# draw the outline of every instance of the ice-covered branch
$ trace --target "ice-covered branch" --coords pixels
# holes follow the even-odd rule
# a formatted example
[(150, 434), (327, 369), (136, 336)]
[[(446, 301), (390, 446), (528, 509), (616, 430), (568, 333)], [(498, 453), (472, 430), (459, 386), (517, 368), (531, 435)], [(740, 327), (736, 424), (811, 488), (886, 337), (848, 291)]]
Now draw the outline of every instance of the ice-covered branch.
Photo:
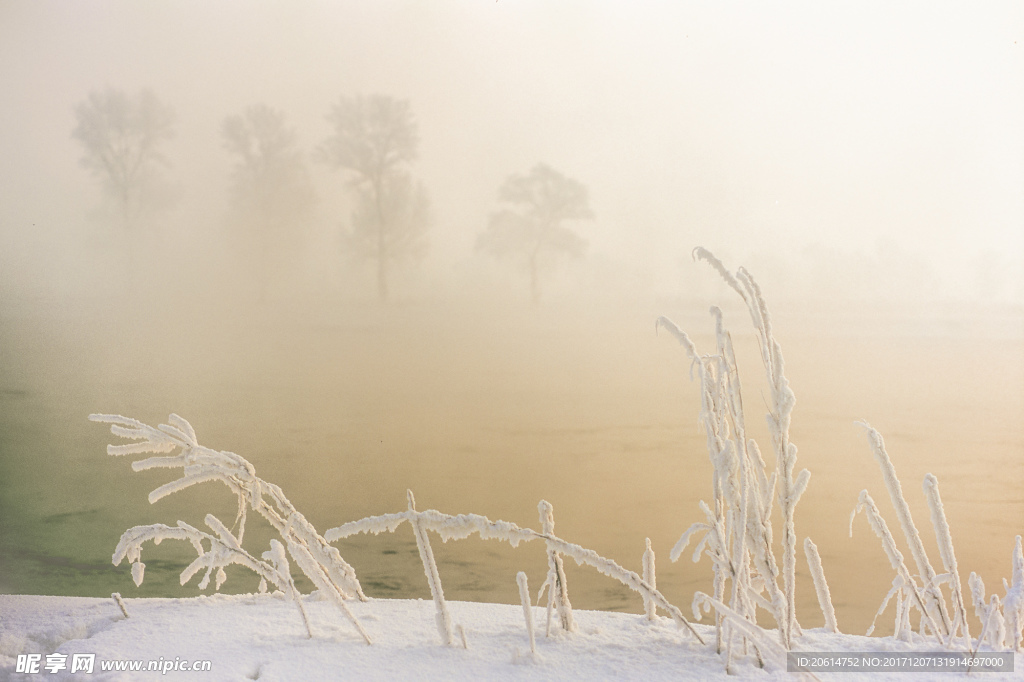
[[(188, 421), (175, 414), (170, 415), (168, 422), (155, 428), (133, 419), (117, 415), (92, 414), (89, 420), (110, 424), (112, 434), (138, 442), (121, 445), (108, 445), (107, 453), (116, 456), (156, 453), (162, 455), (136, 461), (132, 465), (133, 470), (140, 471), (155, 468), (183, 468), (182, 477), (157, 487), (149, 494), (149, 502), (154, 503), (168, 495), (200, 483), (219, 480), (238, 498), (237, 535), (233, 535), (215, 518), (208, 516), (207, 523), (215, 522), (221, 545), (228, 548), (219, 550), (216, 559), (204, 556), (199, 547), (200, 558), (189, 568), (194, 571), (206, 566), (207, 570), (201, 586), (208, 584), (210, 572), (217, 567), (218, 586), (224, 580), (223, 564), (218, 563), (221, 554), (236, 558), (228, 563), (241, 563), (259, 571), (238, 557), (250, 556), (241, 549), (247, 510), (257, 511), (282, 536), (283, 547), (299, 567), (327, 598), (335, 602), (368, 643), (370, 639), (343, 601), (353, 595), (365, 599), (354, 570), (295, 508), (280, 488), (259, 478), (252, 464), (235, 453), (214, 450), (199, 445), (195, 432)], [(133, 575), (139, 583), (143, 570), (141, 562), (134, 562)], [(183, 537), (180, 530), (162, 531), (180, 539), (190, 539), (186, 533)], [(122, 545), (126, 541), (133, 528), (122, 537)], [(178, 450), (177, 455), (163, 456)]]
[[(126, 558), (132, 565), (132, 575), (137, 586), (143, 582), (145, 564), (141, 562), (142, 545), (148, 541), (158, 544), (167, 539), (189, 541), (196, 550), (198, 557), (180, 574), (180, 582), (183, 586), (199, 571), (206, 569), (204, 575), (199, 584), (199, 589), (207, 589), (212, 572), (216, 569), (216, 589), (218, 590), (226, 579), (224, 568), (232, 564), (241, 565), (255, 572), (261, 579), (261, 591), (265, 590), (268, 581), (297, 604), (309, 637), (313, 636), (309, 621), (301, 601), (301, 597), (294, 585), (283, 550), (278, 540), (271, 540), (271, 550), (263, 555), (264, 561), (258, 560), (242, 548), (234, 537), (215, 516), (208, 514), (205, 520), (207, 525), (216, 535), (201, 531), (182, 521), (175, 527), (159, 524), (133, 527), (124, 532), (112, 557), (112, 562), (116, 567)], [(209, 549), (204, 549), (203, 542), (208, 543)]]
[(658, 607), (670, 614), (680, 628), (686, 627), (696, 639), (703, 644), (703, 639), (684, 616), (681, 611), (637, 574), (592, 551), (552, 535), (521, 527), (511, 522), (493, 521), (484, 516), (473, 514), (450, 515), (434, 510), (417, 511), (412, 508), (403, 513), (404, 519), (397, 519), (397, 514), (365, 518), (327, 531), (326, 536), (335, 539), (360, 532), (380, 533), (384, 530), (394, 530), (405, 520), (415, 520), (420, 529), (436, 532), (443, 540), (464, 539), (475, 533), (483, 539), (496, 539), (506, 542), (515, 547), (522, 542), (541, 540), (546, 544), (548, 551), (570, 557), (579, 565), (585, 564), (622, 583), (643, 597), (647, 597)]

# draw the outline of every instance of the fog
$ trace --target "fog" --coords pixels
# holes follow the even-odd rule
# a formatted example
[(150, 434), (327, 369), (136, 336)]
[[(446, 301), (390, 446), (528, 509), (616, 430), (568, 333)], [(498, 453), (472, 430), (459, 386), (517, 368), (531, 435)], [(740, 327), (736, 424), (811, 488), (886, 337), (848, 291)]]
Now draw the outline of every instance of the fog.
[[(1024, 224), (1024, 12), (1018, 3), (947, 4), (846, 3), (825, 8), (809, 2), (754, 5), (552, 2), (121, 3), (7, 2), (0, 9), (0, 139), (4, 153), (0, 171), (2, 286), (7, 295), (83, 293), (99, 286), (93, 266), (106, 248), (104, 225), (85, 219), (100, 201), (99, 186), (77, 162), (83, 151), (71, 137), (74, 106), (95, 89), (151, 90), (176, 111), (176, 136), (165, 148), (181, 200), (147, 228), (166, 242), (190, 242), (189, 261), (223, 265), (223, 228), (230, 163), (219, 133), (222, 119), (258, 102), (282, 110), (307, 154), (328, 135), (327, 110), (341, 96), (379, 93), (411, 101), (421, 145), (413, 171), (425, 184), (433, 207), (429, 254), (416, 268), (403, 268), (395, 296), (418, 299), (468, 290), (517, 294), (523, 275), (474, 251), (474, 241), (496, 207), (497, 189), (505, 177), (544, 162), (588, 186), (595, 220), (577, 225), (589, 245), (587, 259), (562, 265), (553, 275), (555, 291), (591, 295), (602, 288), (627, 301), (679, 296), (701, 286), (687, 255), (699, 243), (735, 263), (745, 263), (781, 295), (885, 299), (1021, 301)], [(337, 232), (350, 219), (344, 179), (323, 164), (309, 163), (319, 201), (303, 240), (305, 274), (291, 285), (351, 294), (362, 281), (338, 244)]]
[[(524, 0), (321, 2), (0, 1), (0, 591), (108, 595), (127, 583), (127, 569), (109, 566), (110, 552), (124, 528), (208, 509), (231, 515), (217, 490), (150, 508), (145, 495), (161, 481), (102, 454), (110, 435), (84, 419), (89, 412), (118, 412), (156, 424), (174, 410), (194, 422), (202, 444), (243, 454), (322, 530), (367, 514), (400, 510), (410, 486), (423, 506), (534, 525), (537, 499), (553, 501), (561, 533), (627, 564), (652, 537), (672, 600), (683, 604), (710, 579), (710, 568), (661, 560), (710, 494), (710, 474), (688, 362), (673, 340), (653, 335), (654, 317), (668, 314), (710, 351), (708, 305), (721, 304), (737, 339), (748, 405), (760, 408), (765, 389), (745, 310), (713, 271), (689, 257), (698, 244), (756, 276), (773, 311), (795, 393), (794, 440), (813, 476), (800, 526), (818, 542), (842, 619), (864, 628), (891, 582), (884, 556), (865, 527), (849, 542), (845, 522), (861, 488), (885, 496), (856, 419), (867, 419), (882, 432), (909, 491), (930, 471), (940, 479), (961, 563), (999, 585), (1024, 511), (1024, 313), (1024, 7), (1019, 3), (644, 3)], [(373, 262), (359, 259), (347, 236), (360, 221), (354, 180), (316, 156), (333, 131), (327, 116), (342, 98), (378, 95), (409, 101), (420, 144), (408, 171), (430, 200), (425, 252), (390, 269), (389, 301), (380, 302)], [(161, 144), (166, 201), (126, 224), (82, 161), (75, 107), (106, 90), (152, 93), (174, 111), (174, 137)], [(526, 268), (477, 250), (478, 239), (501, 207), (499, 188), (542, 163), (586, 187), (593, 218), (563, 223), (588, 244), (581, 258), (557, 258), (541, 273), (539, 305), (533, 305)], [(225, 147), (224, 121), (262, 103), (285, 115), (316, 201), (258, 256), (260, 213), (241, 214), (232, 203), (236, 161)], [(379, 596), (425, 594), (411, 539), (372, 539), (340, 548)], [(513, 580), (492, 576), (510, 557), (472, 547), (438, 552), (450, 597), (517, 600)], [(150, 564), (142, 594), (178, 596), (178, 563)], [(639, 608), (595, 577), (574, 605), (604, 608)], [(407, 569), (396, 569), (389, 543), (402, 544)], [(809, 584), (801, 587), (801, 609), (815, 609)], [(923, 525), (924, 500), (907, 497)], [(760, 414), (750, 432), (766, 443)]]

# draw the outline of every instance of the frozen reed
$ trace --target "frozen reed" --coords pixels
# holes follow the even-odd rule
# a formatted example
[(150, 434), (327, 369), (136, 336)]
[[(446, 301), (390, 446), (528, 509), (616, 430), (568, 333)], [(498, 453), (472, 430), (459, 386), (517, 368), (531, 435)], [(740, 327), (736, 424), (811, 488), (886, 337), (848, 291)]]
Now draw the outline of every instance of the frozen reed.
[[(702, 355), (688, 335), (666, 317), (657, 318), (656, 329), (664, 328), (681, 343), (692, 363), (691, 376), (695, 373), (700, 384), (701, 410), (699, 419), (705, 433), (708, 453), (713, 466), (712, 503), (699, 503), (705, 520), (693, 524), (681, 537), (669, 555), (675, 562), (695, 536), (702, 536), (692, 557), (697, 561), (703, 553), (711, 560), (714, 573), (714, 593), (703, 600), (704, 605), (716, 605), (716, 647), (720, 653), (734, 632), (750, 642), (750, 625), (756, 628), (758, 607), (770, 612), (776, 622), (782, 647), (788, 650), (800, 630), (795, 611), (795, 508), (809, 481), (810, 471), (795, 472), (797, 449), (788, 436), (795, 398), (785, 374), (781, 348), (773, 334), (772, 319), (758, 284), (743, 267), (731, 274), (713, 254), (698, 246), (693, 256), (708, 263), (743, 300), (753, 323), (770, 393), (766, 418), (776, 465), (770, 472), (755, 441), (747, 438), (740, 378), (732, 338), (725, 326), (722, 312), (717, 306), (710, 309), (715, 327), (715, 352)], [(772, 500), (777, 500), (782, 520), (782, 567), (781, 572), (773, 549)], [(727, 618), (717, 604), (729, 609)], [(740, 627), (737, 618), (749, 624)]]
[[(89, 420), (109, 424), (113, 434), (136, 442), (107, 446), (108, 455), (121, 456), (153, 453), (159, 455), (132, 462), (132, 470), (140, 471), (156, 468), (182, 468), (182, 476), (153, 490), (148, 496), (151, 504), (166, 496), (200, 483), (217, 480), (227, 486), (238, 499), (238, 511), (231, 531), (210, 513), (204, 520), (214, 534), (203, 532), (181, 521), (174, 527), (158, 524), (135, 527), (125, 531), (112, 558), (116, 566), (126, 557), (132, 564), (132, 575), (137, 585), (142, 583), (145, 568), (140, 558), (142, 544), (148, 540), (157, 544), (165, 538), (190, 541), (199, 556), (180, 576), (183, 585), (199, 571), (206, 569), (198, 587), (206, 589), (215, 570), (217, 590), (226, 579), (225, 567), (236, 563), (260, 574), (262, 587), (268, 580), (296, 602), (311, 636), (311, 628), (292, 580), (287, 556), (291, 557), (324, 597), (335, 603), (369, 645), (370, 638), (344, 601), (353, 597), (365, 600), (354, 570), (295, 508), (278, 486), (259, 479), (252, 464), (237, 454), (209, 449), (199, 444), (194, 430), (188, 421), (174, 414), (156, 428), (124, 416), (92, 414)], [(263, 554), (263, 561), (256, 559), (242, 547), (248, 510), (256, 511), (280, 534), (284, 544), (272, 539), (270, 551)]]
[[(1017, 536), (1012, 561), (1012, 576), (1010, 584), (1004, 579), (1005, 596), (1002, 600), (995, 594), (986, 599), (984, 582), (973, 571), (967, 579), (974, 611), (981, 624), (980, 634), (976, 640), (971, 637), (967, 610), (950, 528), (939, 493), (937, 477), (929, 473), (924, 477), (923, 491), (929, 510), (944, 573), (937, 574), (931, 564), (912, 518), (899, 481), (881, 435), (865, 422), (857, 422), (865, 431), (874, 455), (880, 466), (884, 481), (918, 570), (918, 574), (911, 574), (868, 490), (861, 491), (860, 499), (851, 516), (850, 533), (855, 515), (863, 509), (870, 524), (882, 541), (883, 548), (897, 574), (892, 587), (876, 614), (876, 619), (885, 609), (892, 597), (896, 596), (896, 637), (909, 640), (911, 635), (910, 610), (917, 609), (920, 613), (920, 633), (930, 632), (945, 647), (951, 647), (959, 632), (969, 650), (977, 651), (984, 643), (997, 650), (1007, 647), (1019, 649), (1024, 638), (1024, 556), (1021, 549), (1021, 536)], [(942, 589), (942, 585), (948, 585), (952, 606), (951, 617)], [(874, 630), (874, 621), (867, 634)]]
[(809, 569), (815, 588), (818, 601), (824, 617), (826, 628), (835, 633), (839, 631), (828, 585), (824, 573), (819, 553), (817, 547), (810, 538), (806, 537), (804, 541), (804, 547)]
[(519, 571), (516, 576), (521, 602), (523, 608), (526, 627), (528, 633), (531, 655), (537, 656), (534, 621), (528, 586), (528, 578), (525, 572)]

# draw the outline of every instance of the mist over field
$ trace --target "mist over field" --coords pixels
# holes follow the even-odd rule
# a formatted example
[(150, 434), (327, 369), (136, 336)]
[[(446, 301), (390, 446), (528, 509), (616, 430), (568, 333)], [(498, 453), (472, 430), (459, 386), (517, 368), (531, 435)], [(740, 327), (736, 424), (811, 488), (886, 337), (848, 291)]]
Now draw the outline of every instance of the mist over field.
[[(204, 445), (245, 455), (321, 528), (402, 508), (408, 486), (425, 506), (534, 524), (537, 499), (550, 499), (563, 533), (616, 558), (639, 560), (646, 533), (664, 555), (710, 495), (710, 474), (689, 362), (672, 339), (653, 333), (656, 316), (668, 314), (712, 352), (710, 304), (722, 305), (737, 341), (760, 439), (763, 378), (745, 309), (716, 273), (690, 259), (696, 245), (755, 275), (774, 313), (797, 399), (793, 438), (812, 473), (803, 528), (820, 546), (842, 619), (863, 629), (892, 582), (885, 558), (865, 525), (849, 541), (846, 522), (860, 488), (882, 486), (856, 419), (867, 419), (885, 435), (916, 496), (924, 473), (935, 472), (942, 484), (962, 561), (998, 586), (1024, 515), (1024, 11), (1022, 3), (642, 3), (524, 0), (315, 2), (11, 0), (0, 4), (0, 559), (0, 592), (106, 595), (131, 578), (109, 565), (110, 551), (125, 527), (205, 509), (210, 492), (164, 507), (148, 507), (145, 494), (161, 482), (103, 454), (108, 435), (85, 419), (88, 412), (121, 413), (156, 425), (173, 411), (193, 421)], [(159, 155), (130, 200), (119, 197), (104, 165), (88, 155), (88, 112), (111, 111), (115, 100), (151, 113)], [(464, 598), (517, 600), (512, 581), (489, 576), (509, 555), (476, 551), (447, 547), (452, 593)], [(373, 540), (340, 549), (383, 595), (424, 594), (415, 560), (398, 568)], [(389, 121), (409, 138), (376, 176), (351, 148), (345, 121)], [(681, 604), (709, 580), (710, 567), (664, 560), (666, 593)], [(584, 607), (626, 609), (638, 607), (595, 577)], [(176, 562), (146, 573), (151, 594), (179, 595)], [(535, 267), (520, 235), (551, 227)], [(396, 225), (384, 275), (375, 225)], [(806, 575), (798, 609), (816, 609)], [(919, 496), (910, 503), (922, 520), (928, 513)], [(265, 158), (276, 159), (273, 173), (258, 174)]]
[(117, 249), (126, 239), (104, 218), (100, 186), (79, 163), (83, 150), (72, 136), (75, 105), (107, 87), (133, 94), (147, 87), (174, 112), (174, 137), (163, 145), (173, 206), (148, 218), (130, 238), (146, 241), (147, 271), (159, 273), (160, 289), (244, 298), (247, 265), (226, 225), (232, 163), (220, 131), (225, 118), (260, 103), (282, 112), (308, 167), (316, 199), (308, 219), (295, 228), (280, 296), (320, 294), (359, 299), (372, 294), (372, 272), (345, 253), (339, 234), (352, 219), (344, 175), (309, 157), (331, 132), (325, 116), (341, 96), (384, 94), (410, 103), (421, 141), (412, 170), (427, 189), (432, 211), (428, 252), (418, 266), (397, 271), (394, 296), (407, 299), (491, 294), (513, 300), (522, 291), (522, 273), (473, 249), (497, 202), (497, 189), (508, 176), (543, 162), (588, 187), (594, 219), (577, 225), (588, 246), (585, 259), (561, 264), (552, 274), (552, 295), (637, 301), (693, 295), (705, 278), (694, 273), (687, 254), (698, 244), (757, 272), (775, 296), (925, 301), (1021, 302), (1024, 249), (1024, 102), (1021, 9), (1016, 3), (816, 6), (812, 3), (684, 5), (504, 2), (260, 3), (4, 3), (0, 25), (0, 83), (3, 87), (0, 246), (4, 300), (85, 296), (122, 290)]

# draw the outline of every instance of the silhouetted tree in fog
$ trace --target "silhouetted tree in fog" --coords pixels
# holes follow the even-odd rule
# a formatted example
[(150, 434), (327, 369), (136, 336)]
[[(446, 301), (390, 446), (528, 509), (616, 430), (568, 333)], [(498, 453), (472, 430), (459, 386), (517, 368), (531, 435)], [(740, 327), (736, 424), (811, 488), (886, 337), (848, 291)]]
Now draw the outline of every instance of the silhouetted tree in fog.
[(425, 234), (429, 224), (429, 203), (425, 189), (409, 173), (409, 165), (415, 160), (418, 136), (409, 101), (378, 95), (367, 97), (342, 97), (327, 116), (334, 133), (318, 148), (318, 158), (334, 168), (349, 172), (355, 202), (348, 239), (349, 245), (355, 252), (376, 262), (378, 291), (382, 302), (388, 298), (389, 267), (397, 260), (421, 258), (426, 248)]
[(82, 144), (85, 153), (80, 162), (99, 179), (106, 194), (115, 201), (126, 226), (131, 225), (144, 210), (167, 206), (172, 200), (172, 193), (161, 175), (161, 168), (170, 165), (161, 151), (161, 145), (174, 136), (174, 114), (172, 109), (160, 102), (150, 90), (143, 90), (134, 96), (109, 88), (101, 92), (94, 91), (74, 109), (77, 124), (71, 135)]
[(255, 249), (254, 259), (260, 284), (260, 298), (265, 298), (267, 286), (279, 271), (288, 252), (303, 239), (301, 233), (311, 216), (315, 195), (303, 155), (298, 148), (295, 131), (286, 126), (284, 114), (264, 104), (247, 107), (243, 114), (226, 117), (221, 128), (225, 147), (235, 160), (230, 187), (235, 219), (249, 250)]
[(535, 305), (540, 301), (540, 273), (562, 255), (581, 257), (586, 248), (586, 242), (573, 231), (561, 224), (565, 221), (593, 218), (586, 187), (578, 181), (566, 177), (544, 164), (538, 164), (526, 175), (511, 175), (501, 186), (498, 193), (499, 201), (507, 206), (492, 214), (487, 228), (477, 237), (477, 249), (499, 257), (517, 257), (529, 272), (532, 300)]

